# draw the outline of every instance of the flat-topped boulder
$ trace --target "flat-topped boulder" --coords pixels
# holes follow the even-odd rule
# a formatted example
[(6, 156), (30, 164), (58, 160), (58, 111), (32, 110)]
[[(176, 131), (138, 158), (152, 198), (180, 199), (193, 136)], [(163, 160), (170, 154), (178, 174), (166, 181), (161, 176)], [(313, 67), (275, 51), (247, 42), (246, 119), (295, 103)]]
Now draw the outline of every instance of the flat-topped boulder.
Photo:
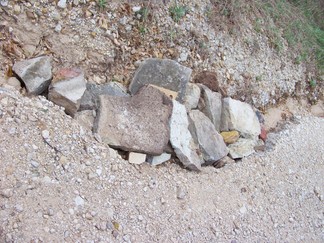
[(149, 58), (142, 62), (140, 66), (137, 70), (130, 84), (129, 88), (130, 94), (136, 94), (141, 87), (147, 84), (151, 84), (168, 89), (173, 91), (178, 92), (177, 101), (183, 102), (184, 97), (186, 92), (186, 87), (190, 79), (192, 71), (190, 68), (181, 65), (175, 61), (166, 59)]
[(157, 89), (151, 86), (144, 86), (134, 97), (122, 97), (106, 95), (99, 96), (99, 107), (98, 112), (94, 126), (94, 132), (99, 134), (103, 142), (107, 143), (111, 147), (129, 151), (154, 155), (159, 155), (163, 153), (167, 146), (169, 139), (169, 120), (172, 109), (172, 103), (170, 99)]

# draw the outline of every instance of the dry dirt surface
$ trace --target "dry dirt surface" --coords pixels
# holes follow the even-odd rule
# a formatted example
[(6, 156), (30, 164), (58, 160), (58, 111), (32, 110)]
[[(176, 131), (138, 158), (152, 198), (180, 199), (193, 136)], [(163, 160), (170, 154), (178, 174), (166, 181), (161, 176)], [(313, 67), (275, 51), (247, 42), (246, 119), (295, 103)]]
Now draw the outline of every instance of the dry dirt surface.
[(324, 119), (311, 116), (294, 116), (293, 122), (288, 123), (281, 132), (269, 135), (266, 151), (257, 153), (236, 163), (227, 165), (220, 169), (205, 167), (201, 173), (192, 172), (181, 168), (179, 164), (170, 162), (158, 167), (147, 165), (131, 165), (106, 146), (96, 141), (91, 132), (81, 127), (60, 108), (42, 97), (27, 98), (16, 92), (0, 88), (0, 242), (277, 242), (324, 242), (324, 150)]

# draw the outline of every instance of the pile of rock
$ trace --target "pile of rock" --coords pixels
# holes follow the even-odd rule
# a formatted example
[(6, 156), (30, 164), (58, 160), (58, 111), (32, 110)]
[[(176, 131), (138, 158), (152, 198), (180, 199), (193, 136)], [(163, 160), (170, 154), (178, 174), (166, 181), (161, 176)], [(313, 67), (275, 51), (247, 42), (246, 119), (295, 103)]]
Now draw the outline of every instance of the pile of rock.
[(91, 127), (97, 139), (113, 148), (129, 152), (129, 162), (139, 164), (146, 161), (156, 165), (170, 160), (171, 156), (177, 157), (186, 168), (199, 171), (202, 165), (213, 165), (218, 164), (228, 155), (233, 159), (241, 158), (254, 152), (254, 147), (260, 142), (259, 137), (261, 130), (260, 124), (257, 116), (250, 105), (224, 96), (224, 91), (220, 90), (211, 72), (204, 72), (195, 77), (195, 83), (190, 83), (191, 74), (192, 70), (174, 61), (166, 59), (148, 59), (141, 63), (132, 80), (129, 87), (129, 93), (121, 84), (112, 82), (104, 85), (98, 85), (87, 83), (82, 70), (75, 68), (64, 68), (52, 75), (51, 61), (49, 57), (44, 56), (18, 62), (13, 67), (13, 71), (25, 86), (28, 94), (33, 95), (46, 94), (51, 101), (65, 108), (66, 113)]

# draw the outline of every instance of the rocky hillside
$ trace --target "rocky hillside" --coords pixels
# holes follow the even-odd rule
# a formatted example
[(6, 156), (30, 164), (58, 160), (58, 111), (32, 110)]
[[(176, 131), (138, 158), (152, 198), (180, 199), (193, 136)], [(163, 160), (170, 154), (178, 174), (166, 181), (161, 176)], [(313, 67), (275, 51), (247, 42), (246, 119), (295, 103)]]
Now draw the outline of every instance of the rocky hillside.
[(320, 95), (318, 91), (322, 83), (318, 79), (316, 90), (310, 88), (310, 80), (316, 76), (316, 72), (303, 63), (295, 63), (296, 55), (292, 54), (285, 39), (279, 36), (277, 41), (280, 42), (280, 53), (276, 48), (275, 41), (263, 33), (262, 17), (248, 13), (248, 5), (236, 6), (241, 10), (234, 14), (231, 4), (223, 6), (216, 1), (205, 0), (157, 3), (153, 1), (134, 4), (124, 3), (112, 3), (105, 1), (56, 1), (46, 0), (42, 1), (1, 1), (1, 69), (3, 73), (10, 75), (10, 69), (15, 61), (45, 54), (53, 55), (54, 67), (77, 66), (85, 69), (87, 81), (94, 83), (105, 83), (111, 81), (118, 81), (128, 85), (139, 62), (149, 57), (167, 58), (175, 60), (193, 69), (193, 77), (202, 70), (217, 72), (217, 82), (229, 96), (249, 103), (259, 108), (274, 104), (284, 97), (292, 95), (306, 95), (310, 92), (310, 98), (316, 101)]

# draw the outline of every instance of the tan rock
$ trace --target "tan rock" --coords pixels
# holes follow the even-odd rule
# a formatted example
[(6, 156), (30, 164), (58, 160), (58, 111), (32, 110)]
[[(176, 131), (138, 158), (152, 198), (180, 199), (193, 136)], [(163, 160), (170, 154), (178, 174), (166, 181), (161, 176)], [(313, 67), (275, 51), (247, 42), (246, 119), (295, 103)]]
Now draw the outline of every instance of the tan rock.
[(228, 144), (232, 144), (236, 142), (239, 138), (240, 135), (239, 132), (234, 130), (235, 131), (221, 132), (221, 136), (223, 137), (225, 143)]
[(130, 152), (128, 158), (129, 163), (134, 164), (141, 164), (145, 162), (146, 158), (146, 154), (138, 153), (134, 152)]

